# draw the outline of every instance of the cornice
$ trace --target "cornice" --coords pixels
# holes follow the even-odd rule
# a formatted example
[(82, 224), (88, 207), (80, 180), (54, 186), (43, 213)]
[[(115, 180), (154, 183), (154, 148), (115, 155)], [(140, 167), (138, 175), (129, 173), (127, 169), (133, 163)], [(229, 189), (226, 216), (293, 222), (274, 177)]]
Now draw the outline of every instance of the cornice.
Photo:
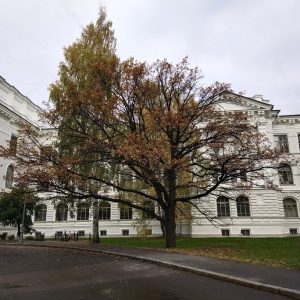
[(13, 94), (14, 92), (15, 99), (20, 98), (20, 100), (24, 101), (28, 104), (27, 105), (34, 107), (36, 110), (41, 111), (42, 109), (26, 96), (21, 93), (18, 89), (11, 85), (1, 76), (0, 77), (0, 84), (1, 84), (3, 89), (7, 94), (11, 91)]

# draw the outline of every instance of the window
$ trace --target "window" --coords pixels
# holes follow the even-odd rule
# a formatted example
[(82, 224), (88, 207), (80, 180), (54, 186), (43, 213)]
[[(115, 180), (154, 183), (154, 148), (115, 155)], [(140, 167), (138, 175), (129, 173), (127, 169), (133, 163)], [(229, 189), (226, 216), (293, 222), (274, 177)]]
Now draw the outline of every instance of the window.
[(14, 169), (12, 165), (9, 165), (7, 168), (5, 180), (5, 187), (7, 188), (11, 188), (13, 187), (13, 183)]
[(283, 204), (284, 208), (285, 217), (289, 218), (290, 217), (298, 217), (297, 205), (295, 200), (290, 198), (287, 198), (283, 200)]
[(221, 232), (222, 236), (225, 237), (230, 236), (230, 231), (227, 229), (222, 229)]
[(67, 204), (63, 203), (59, 203), (57, 206), (56, 211), (56, 221), (67, 221), (68, 213), (68, 208)]
[(274, 136), (275, 147), (279, 149), (280, 151), (280, 152), (284, 153), (288, 153), (289, 151), (288, 139), (287, 135), (276, 135), (278, 136)]
[(17, 147), (17, 137), (15, 135), (11, 135), (10, 144), (10, 151), (11, 155), (15, 156), (16, 155)]
[(84, 237), (85, 235), (85, 231), (83, 230), (79, 230), (78, 233), (79, 238), (80, 237)]
[(129, 230), (122, 230), (122, 235), (125, 236), (129, 236)]
[(77, 207), (77, 220), (89, 220), (89, 205), (86, 203), (79, 203)]
[(289, 231), (290, 231), (290, 235), (298, 235), (298, 229), (296, 228), (290, 228)]
[(35, 221), (46, 221), (47, 207), (45, 204), (40, 204), (36, 206), (35, 213)]
[(300, 134), (298, 134), (298, 142), (299, 152), (300, 150)]
[(236, 200), (237, 210), (237, 214), (239, 217), (243, 217), (250, 216), (250, 210), (249, 199), (247, 197), (243, 196), (239, 196)]
[(242, 229), (241, 231), (241, 235), (244, 236), (250, 236), (250, 230), (248, 229)]
[(124, 167), (124, 168), (120, 174), (120, 185), (123, 186), (127, 186), (131, 184), (132, 184), (132, 183), (134, 179), (133, 171), (128, 167)]
[(218, 217), (226, 217), (230, 216), (229, 201), (229, 199), (223, 196), (221, 196), (217, 198), (217, 211)]
[(107, 236), (107, 231), (105, 230), (101, 230), (100, 232), (100, 236)]
[(49, 192), (50, 190), (50, 182), (43, 182), (39, 184), (39, 191), (42, 192)]
[[(151, 201), (145, 201), (144, 203), (144, 207), (149, 211), (153, 213), (155, 213), (155, 206), (153, 202)], [(154, 219), (154, 217), (148, 213), (147, 212), (143, 212), (143, 218), (148, 219)]]
[(242, 182), (247, 182), (247, 173), (246, 169), (242, 169), (241, 171), (240, 169), (239, 177)]
[(120, 208), (120, 219), (132, 219), (132, 207), (124, 206), (126, 205), (121, 205)]
[(62, 238), (63, 232), (61, 231), (56, 231), (55, 234), (55, 240), (60, 239)]
[(111, 216), (111, 207), (110, 203), (109, 203), (105, 201), (101, 201), (99, 204), (99, 220), (110, 220)]
[(278, 171), (279, 181), (280, 184), (293, 184), (293, 176), (291, 167), (287, 164), (281, 164), (279, 167)]

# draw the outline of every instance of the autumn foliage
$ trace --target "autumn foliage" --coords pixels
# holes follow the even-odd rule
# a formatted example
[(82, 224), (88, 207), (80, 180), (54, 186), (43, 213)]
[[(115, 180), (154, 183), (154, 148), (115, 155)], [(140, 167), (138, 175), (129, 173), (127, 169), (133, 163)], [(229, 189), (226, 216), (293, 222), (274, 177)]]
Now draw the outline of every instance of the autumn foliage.
[[(99, 40), (87, 28), (81, 39), (65, 50), (65, 62), (61, 63), (59, 71), (60, 79), (50, 86), (50, 101), (49, 106), (42, 116), (43, 126), (53, 130), (43, 130), (38, 133), (36, 129), (29, 126), (24, 127), (20, 133), (17, 156), (18, 182), (28, 181), (37, 188), (47, 185), (56, 199), (97, 199), (115, 202), (149, 213), (161, 222), (166, 231), (166, 247), (176, 247), (176, 207), (185, 205), (213, 220), (214, 216), (201, 209), (201, 201), (211, 194), (222, 193), (231, 198), (236, 190), (246, 190), (253, 186), (273, 187), (270, 170), (276, 168), (278, 164), (279, 154), (277, 150), (272, 150), (266, 137), (258, 131), (256, 123), (250, 120), (241, 112), (230, 112), (222, 110), (221, 101), (239, 101), (241, 95), (232, 92), (230, 85), (217, 83), (205, 87), (201, 85), (202, 73), (196, 68), (190, 68), (187, 57), (176, 65), (164, 60), (149, 64), (145, 62), (137, 62), (133, 58), (123, 61), (112, 52), (99, 51)], [(142, 204), (146, 201), (151, 201), (158, 209), (149, 212)]]

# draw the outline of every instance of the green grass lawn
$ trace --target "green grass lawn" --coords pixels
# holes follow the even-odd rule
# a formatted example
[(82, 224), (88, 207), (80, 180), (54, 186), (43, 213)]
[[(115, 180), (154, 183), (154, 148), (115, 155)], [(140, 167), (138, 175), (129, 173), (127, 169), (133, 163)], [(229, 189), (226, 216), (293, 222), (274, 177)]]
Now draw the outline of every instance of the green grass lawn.
[(285, 268), (300, 269), (300, 237), (274, 238), (230, 238), (177, 238), (177, 248), (169, 250), (164, 248), (165, 242), (163, 238), (148, 238), (143, 240), (139, 238), (102, 238), (101, 243), (110, 245), (155, 248), (170, 251), (212, 257), (252, 263), (266, 265), (274, 267)]

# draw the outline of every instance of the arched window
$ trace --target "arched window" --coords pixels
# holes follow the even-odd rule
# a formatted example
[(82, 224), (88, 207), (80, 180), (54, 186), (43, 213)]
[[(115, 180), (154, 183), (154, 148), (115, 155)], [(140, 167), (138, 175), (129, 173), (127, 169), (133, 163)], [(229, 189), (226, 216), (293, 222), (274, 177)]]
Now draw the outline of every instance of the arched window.
[[(143, 205), (144, 207), (145, 208), (150, 212), (154, 213), (155, 211), (155, 206), (153, 202), (151, 201), (145, 201)], [(151, 214), (144, 212), (143, 213), (143, 218), (148, 219), (154, 219), (154, 218)]]
[(280, 184), (293, 184), (293, 176), (291, 167), (287, 164), (281, 164), (279, 167), (278, 172), (279, 180)]
[(298, 217), (297, 205), (295, 200), (290, 198), (287, 198), (283, 200), (283, 204), (284, 208), (285, 217), (289, 218), (290, 217)]
[(120, 219), (132, 219), (132, 207), (129, 207), (125, 205), (121, 204), (120, 207)]
[(13, 187), (13, 183), (14, 169), (12, 165), (9, 165), (7, 168), (5, 180), (5, 187), (7, 188), (11, 188)]
[(79, 203), (77, 207), (77, 220), (89, 220), (89, 205), (86, 203)]
[(67, 204), (63, 203), (59, 203), (57, 206), (56, 211), (56, 221), (67, 221), (68, 215), (68, 208)]
[(99, 220), (110, 220), (111, 218), (111, 207), (110, 203), (105, 201), (101, 201), (99, 204)]
[(217, 211), (218, 217), (228, 217), (230, 216), (229, 199), (223, 196), (221, 196), (217, 198)]
[(236, 200), (237, 210), (237, 215), (240, 217), (250, 216), (250, 210), (249, 199), (247, 197), (243, 196), (239, 196)]
[(45, 204), (40, 204), (36, 206), (35, 213), (35, 221), (46, 221), (47, 207)]

